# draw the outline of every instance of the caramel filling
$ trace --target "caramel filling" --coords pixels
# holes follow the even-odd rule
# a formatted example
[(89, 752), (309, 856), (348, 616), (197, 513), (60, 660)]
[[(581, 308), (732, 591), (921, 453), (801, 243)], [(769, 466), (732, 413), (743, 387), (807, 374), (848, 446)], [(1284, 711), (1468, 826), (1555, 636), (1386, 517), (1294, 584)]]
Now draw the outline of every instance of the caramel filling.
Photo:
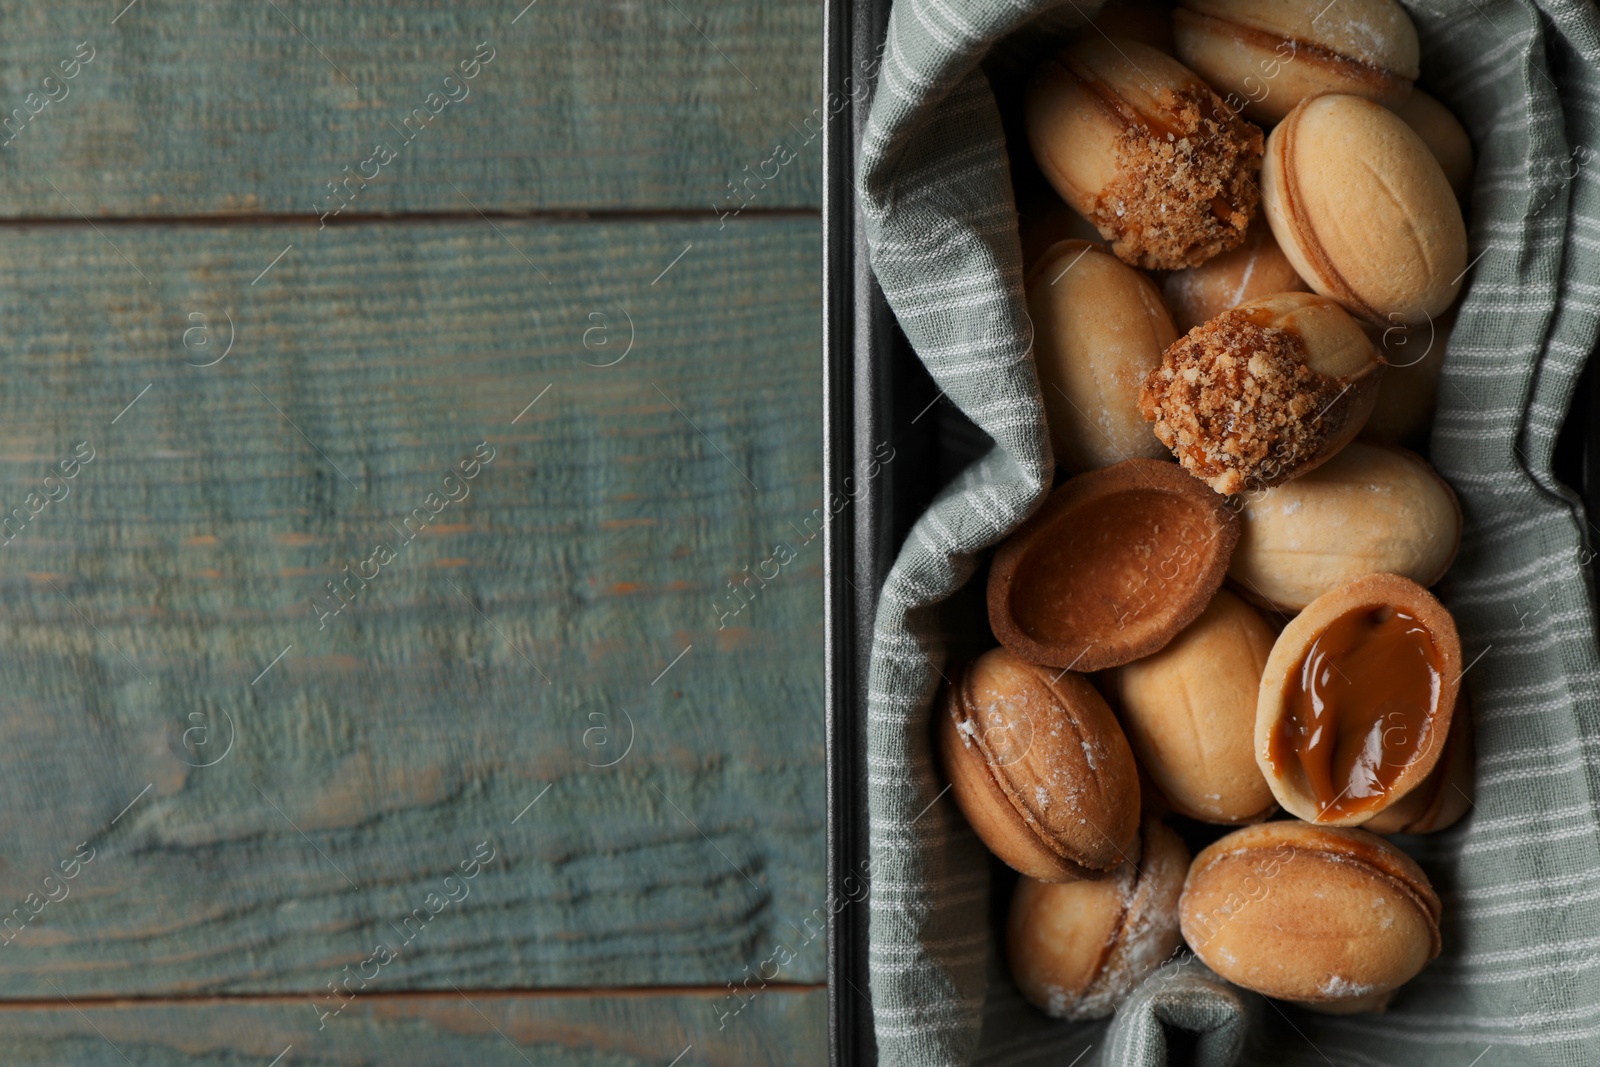
[(1360, 814), (1380, 807), (1400, 774), (1427, 749), (1442, 689), (1441, 658), (1429, 631), (1415, 616), (1391, 607), (1367, 607), (1343, 613), (1319, 634), (1288, 681), (1285, 695), (1286, 711), (1275, 728), (1268, 747), (1268, 760), (1279, 774), (1298, 769), (1319, 806), (1319, 820)]

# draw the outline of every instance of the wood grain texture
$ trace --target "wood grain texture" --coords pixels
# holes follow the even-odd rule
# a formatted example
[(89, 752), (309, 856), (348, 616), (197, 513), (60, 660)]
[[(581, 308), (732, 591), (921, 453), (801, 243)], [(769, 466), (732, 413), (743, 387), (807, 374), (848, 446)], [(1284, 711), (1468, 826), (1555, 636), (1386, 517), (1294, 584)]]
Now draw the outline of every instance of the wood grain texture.
[[(0, 997), (312, 993), (417, 927), (370, 990), (711, 983), (740, 979), (825, 905), (820, 543), (802, 538), (820, 493), (819, 247), (814, 219), (744, 220), (717, 231), (698, 224), (450, 221), (316, 227), (276, 225), (0, 227), (0, 316), (7, 333), (0, 401), (0, 542), (0, 910), (21, 930), (0, 946)], [(797, 555), (720, 626), (714, 602), (784, 541)], [(336, 616), (326, 583), (367, 566), (380, 542), (395, 554)], [(821, 980), (821, 939), (801, 942), (781, 981)], [(45, 883), (83, 842), (95, 853), (70, 882)], [(485, 841), (495, 857), (464, 884), (460, 868)], [(495, 452), (468, 482), (458, 472), (482, 441)], [(81, 442), (94, 457), (64, 474)]]
[[(780, 138), (798, 147), (820, 98), (821, 5), (800, 0), (716, 4), (701, 0), (540, 0), (519, 16), (526, 0), (476, 4), (439, 0), (193, 4), (179, 0), (139, 0), (112, 23), (123, 2), (3, 0), (0, 11), (0, 116), (12, 119), (0, 149), (0, 217), (319, 214), (333, 206), (327, 185), (358, 173), (379, 144), (397, 153), (366, 188), (353, 184), (347, 214), (658, 209), (710, 210), (766, 161)], [(820, 201), (821, 138), (816, 137), (797, 159), (749, 186), (755, 207), (817, 207)], [(94, 56), (68, 81), (60, 68), (84, 41)], [(483, 41), (494, 55), (468, 83), (459, 77)]]
[(569, 996), (536, 996), (471, 992), (357, 999), (341, 1017), (320, 1030), (314, 1013), (298, 1002), (243, 1000), (100, 1004), (80, 1004), (82, 1015), (65, 1003), (0, 1010), (0, 1037), (9, 1067), (72, 1064), (76, 1067), (187, 1065), (223, 1067), (245, 1063), (263, 1067), (282, 1053), (281, 1067), (315, 1064), (331, 1067), (435, 1067), (445, 1063), (519, 1067), (530, 1062), (546, 1067), (664, 1067), (678, 1057), (675, 1067), (770, 1067), (825, 1064), (826, 995), (823, 989), (770, 989), (753, 998), (738, 1016), (721, 1019), (710, 996), (689, 993), (632, 995), (601, 992)]

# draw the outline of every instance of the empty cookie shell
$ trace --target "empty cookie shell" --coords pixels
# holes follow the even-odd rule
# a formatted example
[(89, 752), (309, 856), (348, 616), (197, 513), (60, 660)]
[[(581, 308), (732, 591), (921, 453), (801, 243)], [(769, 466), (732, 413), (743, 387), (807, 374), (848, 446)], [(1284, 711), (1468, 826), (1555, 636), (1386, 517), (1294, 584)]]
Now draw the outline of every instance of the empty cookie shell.
[(1001, 648), (985, 653), (956, 673), (934, 713), (935, 744), (953, 796), (970, 825), (992, 852), (1014, 869), (1037, 880), (1055, 882), (1094, 877), (1120, 864), (1136, 845), (1140, 812), (1138, 773), (1132, 752), (1110, 708), (1087, 680), (1070, 672), (1044, 671)]
[(1198, 853), (1191, 866), (1179, 905), (1183, 937), (1201, 960), (1224, 978), (1247, 989), (1326, 1012), (1343, 1013), (1382, 1008), (1394, 990), (1416, 975), (1440, 950), (1440, 901), (1425, 874), (1408, 856), (1379, 837), (1362, 830), (1313, 826), (1297, 821), (1275, 821), (1235, 831)]
[(1238, 537), (1238, 519), (1225, 501), (1173, 463), (1134, 459), (1074, 477), (1052, 492), (1042, 508), (1000, 547), (992, 564), (987, 591), (990, 624), (999, 642), (1027, 662), (1087, 672), (1118, 666), (1159, 650), (1204, 610), (1221, 583)]
[(1360, 825), (1394, 804), (1425, 780), (1439, 761), (1454, 713), (1462, 668), (1460, 643), (1453, 617), (1425, 588), (1399, 575), (1374, 573), (1314, 599), (1280, 634), (1263, 670), (1255, 724), (1255, 751), (1260, 769), (1282, 808), (1308, 822), (1336, 826)]
[(1012, 900), (1006, 932), (1007, 957), (1013, 979), (1025, 998), (1054, 1018), (1078, 1021), (1108, 1017), (1144, 977), (1168, 960), (1181, 943), (1177, 908), (1190, 857), (1180, 837), (1154, 819), (1145, 819), (1138, 850), (1106, 878), (1093, 882), (1045, 883), (1024, 877), (1019, 881)]

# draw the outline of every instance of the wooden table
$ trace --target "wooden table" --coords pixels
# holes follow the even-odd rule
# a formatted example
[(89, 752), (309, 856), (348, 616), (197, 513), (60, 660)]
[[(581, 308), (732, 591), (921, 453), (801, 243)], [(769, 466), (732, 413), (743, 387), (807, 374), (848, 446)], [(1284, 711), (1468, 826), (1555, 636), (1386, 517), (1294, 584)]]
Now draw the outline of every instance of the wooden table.
[(0, 700), (0, 1046), (5, 1064), (811, 1064), (825, 1061), (820, 492), (820, 5), (799, 0), (713, 5), (704, 0), (235, 2), (3, 0), (0, 40), (0, 306), (6, 371), (0, 393)]

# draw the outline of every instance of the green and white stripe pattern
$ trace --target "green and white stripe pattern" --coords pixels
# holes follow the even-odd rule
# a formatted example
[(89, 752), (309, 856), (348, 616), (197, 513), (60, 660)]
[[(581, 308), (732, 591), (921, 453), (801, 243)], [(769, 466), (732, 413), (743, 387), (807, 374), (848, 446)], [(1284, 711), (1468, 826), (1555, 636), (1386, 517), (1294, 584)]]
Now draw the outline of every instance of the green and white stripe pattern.
[(1447, 833), (1402, 842), (1424, 864), (1444, 900), (1444, 953), (1381, 1015), (1335, 1018), (1289, 1009), (1228, 987), (1191, 959), (1153, 975), (1108, 1025), (1054, 1025), (1020, 1001), (1006, 980), (989, 929), (988, 860), (942, 788), (929, 744), (929, 708), (946, 665), (945, 635), (980, 624), (944, 604), (973, 575), (975, 560), (1036, 508), (1049, 484), (1050, 461), (1021, 290), (1021, 267), (1000, 116), (979, 62), (1001, 39), (1034, 20), (1081, 22), (1092, 7), (1031, 0), (903, 0), (895, 5), (861, 154), (861, 206), (876, 273), (901, 325), (948, 398), (995, 440), (993, 449), (946, 488), (913, 529), (882, 591), (872, 652), (867, 770), (872, 834), (871, 993), (884, 1065), (1031, 1064), (1162, 1064), (1173, 1028), (1198, 1032), (1198, 1063), (1435, 1067), (1600, 1063), (1600, 671), (1593, 602), (1581, 571), (1600, 535), (1550, 471), (1554, 441), (1600, 327), (1600, 15), (1592, 0), (1442, 0), (1408, 4), (1423, 43), (1423, 80), (1469, 127), (1479, 154), (1469, 225), (1474, 265), (1447, 355), (1431, 458), (1459, 494), (1467, 521), (1463, 549), (1441, 592), (1461, 626), (1478, 747), (1476, 808)]

